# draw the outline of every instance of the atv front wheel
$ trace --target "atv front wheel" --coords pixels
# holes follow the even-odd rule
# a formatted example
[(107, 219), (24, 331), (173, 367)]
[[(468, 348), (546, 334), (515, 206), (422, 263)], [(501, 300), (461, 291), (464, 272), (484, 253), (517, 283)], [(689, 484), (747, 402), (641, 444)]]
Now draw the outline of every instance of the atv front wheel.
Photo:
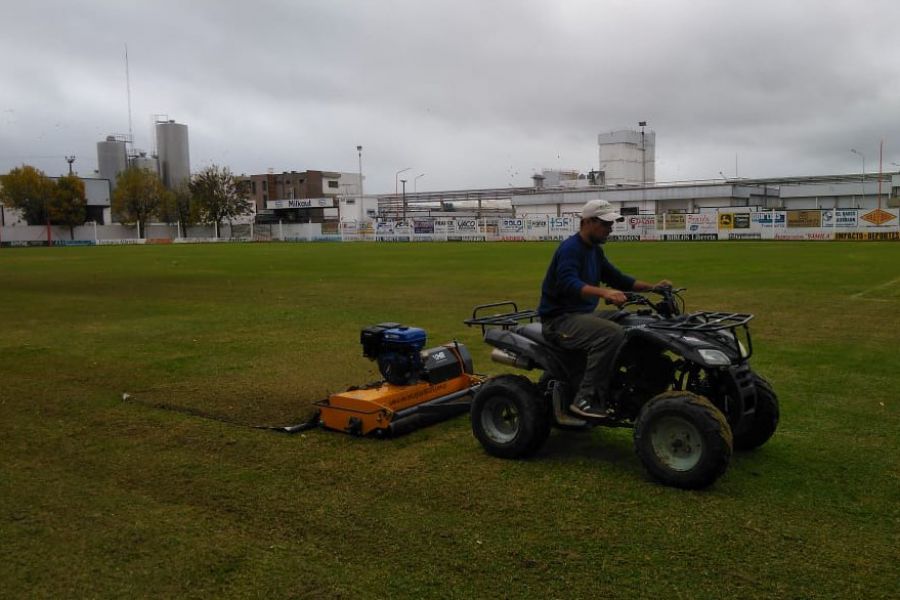
[(762, 377), (754, 373), (753, 377), (756, 394), (756, 407), (755, 414), (749, 418), (749, 423), (741, 422), (734, 433), (734, 449), (739, 450), (752, 450), (766, 443), (774, 433), (778, 425), (780, 413), (778, 399), (770, 383)]
[(724, 473), (729, 463), (732, 452), (732, 432), (724, 416), (707, 398), (683, 391), (674, 391), (661, 394), (648, 401), (642, 408), (635, 423), (634, 440), (636, 452), (649, 473), (662, 483), (676, 487), (690, 489), (702, 488), (710, 485)]
[(545, 443), (550, 431), (550, 417), (547, 403), (534, 384), (524, 376), (507, 374), (492, 378), (482, 385), (472, 402), (471, 415), (473, 433), (488, 453), (501, 458), (523, 458), (533, 454)]

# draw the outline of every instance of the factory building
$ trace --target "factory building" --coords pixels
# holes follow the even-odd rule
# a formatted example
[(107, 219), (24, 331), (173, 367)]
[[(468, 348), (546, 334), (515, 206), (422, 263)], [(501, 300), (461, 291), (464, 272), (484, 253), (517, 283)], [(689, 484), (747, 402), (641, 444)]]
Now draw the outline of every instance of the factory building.
[[(258, 223), (286, 222), (313, 223), (337, 222), (342, 214), (342, 207), (355, 218), (366, 212), (365, 203), (360, 196), (360, 185), (359, 174), (312, 170), (239, 176), (249, 188), (250, 196), (256, 207)], [(378, 200), (370, 199), (369, 210), (374, 210)]]
[(599, 169), (602, 181), (608, 185), (646, 185), (655, 181), (655, 132), (651, 130), (645, 131), (643, 127), (639, 130), (619, 130), (598, 135), (599, 157)]

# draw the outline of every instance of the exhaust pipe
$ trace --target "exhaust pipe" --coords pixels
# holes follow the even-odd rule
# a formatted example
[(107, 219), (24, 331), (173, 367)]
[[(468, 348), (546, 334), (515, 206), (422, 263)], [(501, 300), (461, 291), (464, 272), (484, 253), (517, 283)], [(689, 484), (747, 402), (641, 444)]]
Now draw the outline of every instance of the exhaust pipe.
[(527, 357), (515, 355), (499, 348), (494, 348), (491, 353), (491, 360), (495, 362), (523, 369), (530, 370), (534, 367), (533, 361)]

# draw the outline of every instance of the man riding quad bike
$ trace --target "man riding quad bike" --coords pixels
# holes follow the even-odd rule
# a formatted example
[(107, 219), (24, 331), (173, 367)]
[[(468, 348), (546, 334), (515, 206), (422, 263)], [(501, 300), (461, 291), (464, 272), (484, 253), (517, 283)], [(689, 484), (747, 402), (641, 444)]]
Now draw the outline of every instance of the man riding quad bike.
[[(491, 359), (526, 370), (539, 369), (544, 371), (537, 385), (521, 375), (503, 375), (489, 379), (478, 392), (471, 407), (473, 433), (489, 453), (506, 458), (526, 457), (540, 449), (553, 425), (563, 428), (585, 428), (597, 425), (633, 428), (636, 451), (650, 474), (665, 484), (686, 488), (701, 488), (713, 483), (727, 468), (733, 448), (750, 449), (764, 444), (776, 430), (779, 414), (777, 398), (769, 383), (749, 369), (752, 347), (748, 323), (754, 316), (740, 313), (702, 312), (683, 314), (683, 300), (667, 281), (652, 286), (621, 273), (606, 260), (600, 247), (609, 235), (612, 221), (621, 217), (602, 199), (586, 204), (579, 233), (561, 243), (545, 277), (540, 311), (519, 311), (514, 303), (499, 303), (477, 306), (466, 325), (481, 325), (486, 343), (495, 347)], [(600, 281), (611, 281), (624, 287), (663, 296), (655, 303), (644, 295), (599, 287)], [(600, 297), (619, 305), (619, 309), (602, 314), (592, 313)], [(485, 310), (510, 305), (512, 312), (486, 315)], [(540, 315), (542, 323), (533, 322)]]

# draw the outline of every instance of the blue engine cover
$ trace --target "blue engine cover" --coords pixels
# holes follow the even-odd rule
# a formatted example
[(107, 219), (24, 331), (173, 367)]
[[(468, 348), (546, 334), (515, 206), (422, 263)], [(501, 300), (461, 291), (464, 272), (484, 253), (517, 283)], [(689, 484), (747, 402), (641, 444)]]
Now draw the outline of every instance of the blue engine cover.
[(426, 343), (427, 335), (423, 328), (401, 326), (384, 330), (382, 336), (385, 347), (391, 350), (398, 352), (408, 351), (413, 352), (417, 352), (423, 349)]

